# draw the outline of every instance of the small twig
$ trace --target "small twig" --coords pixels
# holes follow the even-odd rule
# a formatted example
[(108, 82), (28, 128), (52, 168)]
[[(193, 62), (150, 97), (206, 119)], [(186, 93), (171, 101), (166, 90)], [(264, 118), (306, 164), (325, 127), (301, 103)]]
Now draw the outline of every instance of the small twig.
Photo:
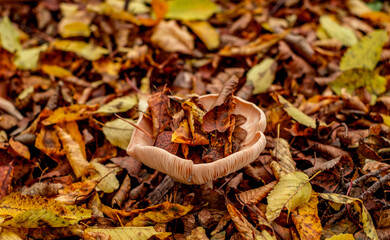
[(124, 122), (128, 123), (134, 127), (141, 131), (149, 137), (153, 139), (153, 136), (148, 132), (142, 128), (135, 124), (121, 117), (115, 113), (114, 114), (114, 115), (123, 121), (126, 121)]
[(372, 172), (370, 172), (364, 175), (349, 183), (346, 183), (344, 186), (344, 188), (348, 189), (351, 186), (355, 186), (361, 182), (369, 178), (370, 177), (375, 176), (385, 171), (390, 169), (390, 166), (387, 166)]
[(367, 198), (368, 196), (373, 194), (384, 184), (390, 181), (390, 173), (386, 175), (385, 176), (380, 178), (379, 181), (376, 182), (360, 195), (360, 198), (363, 199)]

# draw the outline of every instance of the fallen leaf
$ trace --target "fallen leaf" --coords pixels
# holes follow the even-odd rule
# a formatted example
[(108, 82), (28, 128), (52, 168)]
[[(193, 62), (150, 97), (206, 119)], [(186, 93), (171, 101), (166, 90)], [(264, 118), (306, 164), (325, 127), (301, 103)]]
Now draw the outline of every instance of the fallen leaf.
[(242, 192), (236, 195), (237, 199), (238, 199), (244, 203), (247, 204), (256, 204), (265, 198), (278, 182), (274, 181), (269, 183), (268, 184), (261, 187), (248, 190), (244, 192)]
[(254, 95), (266, 92), (271, 84), (273, 83), (275, 77), (275, 73), (277, 68), (277, 64), (275, 60), (271, 58), (267, 58), (263, 60), (258, 64), (252, 67), (248, 72), (246, 76), (247, 80), (247, 83), (251, 84), (254, 87), (252, 92)]
[(355, 34), (351, 28), (346, 27), (342, 26), (331, 17), (332, 16), (326, 15), (322, 15), (319, 20), (322, 28), (323, 28), (330, 37), (338, 40), (342, 42), (344, 46), (351, 46), (358, 42), (358, 40)]
[(91, 179), (96, 181), (98, 182), (97, 187), (101, 190), (106, 193), (111, 193), (118, 189), (120, 185), (119, 181), (116, 177), (116, 172), (115, 170), (111, 170), (109, 169), (105, 166), (104, 165), (94, 161), (90, 161), (90, 166), (96, 171), (92, 171), (91, 175)]
[(301, 172), (294, 172), (285, 175), (281, 177), (276, 185), (267, 198), (268, 205), (267, 206), (266, 217), (269, 222), (271, 222), (279, 216), (283, 208), (286, 207), (288, 210), (288, 214), (292, 211), (299, 207), (304, 205), (309, 201), (312, 190), (311, 184), (309, 183), (309, 179), (307, 175)]
[(196, 228), (191, 231), (191, 235), (186, 237), (186, 240), (201, 240), (201, 239), (205, 240), (209, 240), (209, 238), (207, 237), (205, 229), (201, 227), (198, 227)]
[[(120, 119), (116, 119), (105, 123), (103, 127), (103, 132), (109, 142), (113, 145), (121, 148), (125, 150), (126, 150), (131, 138), (134, 127), (130, 124)], [(125, 119), (128, 121), (135, 123), (132, 119)]]
[(88, 43), (80, 41), (62, 40), (56, 40), (51, 43), (56, 49), (64, 51), (68, 51), (73, 52), (88, 60), (92, 61), (96, 60), (109, 53), (110, 52), (106, 49), (98, 46), (93, 45), (92, 43)]
[(194, 49), (194, 39), (185, 27), (180, 28), (176, 22), (172, 20), (167, 22), (166, 21), (162, 21), (155, 27), (154, 32), (151, 38), (152, 43), (159, 47), (163, 50), (169, 52), (180, 52), (186, 54), (191, 54)]
[(338, 234), (326, 239), (327, 240), (355, 240), (354, 236), (351, 234)]
[(376, 30), (365, 36), (356, 44), (349, 48), (341, 59), (340, 66), (340, 71), (345, 71), (353, 69), (360, 68), (371, 70), (375, 70), (374, 69), (380, 59), (381, 54), (383, 45), (388, 41), (388, 36), (385, 30)]
[(206, 20), (214, 14), (218, 10), (218, 6), (214, 2), (210, 0), (199, 0), (195, 1), (183, 0), (174, 0), (170, 1), (167, 1), (168, 7), (168, 11), (164, 17), (169, 19), (188, 20)]
[(56, 108), (54, 112), (50, 112), (51, 111), (49, 110), (45, 110), (50, 111), (44, 114), (50, 115), (49, 116), (49, 117), (45, 119), (41, 122), (44, 126), (66, 122), (68, 122), (75, 121), (83, 119), (87, 119), (93, 111), (97, 109), (96, 105), (92, 106), (84, 105), (72, 105), (67, 107), (62, 107)]
[(13, 179), (13, 175), (14, 167), (10, 165), (8, 166), (0, 166), (0, 200), (4, 197), (10, 193), (11, 189), (11, 184)]
[(41, 70), (45, 73), (51, 76), (57, 77), (60, 78), (72, 77), (73, 75), (70, 71), (59, 66), (54, 65), (50, 65), (44, 64), (42, 65), (41, 66)]
[[(109, 18), (117, 19), (134, 23), (134, 24), (139, 25), (141, 22), (132, 14), (124, 10), (124, 5), (122, 7), (114, 6), (110, 5), (109, 2), (103, 2), (98, 4), (92, 3), (87, 5), (87, 9), (88, 11), (93, 12), (104, 15), (111, 17)], [(122, 4), (124, 4), (125, 3), (123, 1)]]
[(12, 53), (13, 53), (21, 49), (20, 39), (20, 35), (18, 29), (14, 27), (7, 15), (2, 20), (0, 24), (0, 33), (1, 47)]
[(87, 180), (80, 182), (76, 182), (67, 186), (66, 186), (62, 189), (59, 190), (58, 195), (55, 199), (57, 201), (67, 205), (71, 205), (76, 204), (76, 201), (82, 201), (88, 198), (89, 197), (96, 186), (96, 182), (92, 180)]
[(31, 48), (25, 49), (21, 49), (16, 52), (16, 57), (15, 55), (14, 63), (17, 67), (18, 68), (24, 70), (35, 70), (37, 67), (38, 62), (39, 58), (41, 52), (46, 51), (48, 47), (47, 44), (40, 45), (42, 46)]
[(213, 50), (218, 48), (220, 44), (220, 38), (219, 34), (213, 26), (209, 23), (204, 21), (199, 21), (201, 22), (185, 22), (185, 23), (200, 39), (206, 46), (208, 50)]
[(362, 201), (362, 200), (344, 195), (333, 193), (319, 193), (319, 196), (324, 199), (338, 203), (345, 204), (349, 204), (353, 203), (354, 209), (360, 213), (360, 221), (363, 225), (363, 229), (364, 231), (370, 239), (379, 240), (378, 236), (377, 235), (375, 227), (371, 217), (368, 211), (365, 207)]
[(151, 226), (149, 227), (89, 227), (84, 230), (84, 239), (89, 240), (96, 240), (96, 234), (101, 234), (108, 239), (128, 239), (147, 240), (154, 236), (157, 237), (161, 236), (168, 237), (172, 233), (164, 233), (158, 232)]
[(62, 128), (58, 126), (54, 126), (55, 129), (61, 141), (68, 160), (77, 178), (85, 175), (88, 171), (89, 164), (85, 156), (85, 145), (79, 145), (73, 138), (73, 137)]
[(64, 206), (60, 203), (52, 199), (39, 196), (21, 195), (14, 193), (3, 198), (0, 203), (0, 216), (3, 220), (0, 226), (8, 226), (30, 228), (36, 228), (41, 227), (46, 224), (52, 227), (63, 227), (78, 223), (81, 220), (91, 218), (91, 211), (77, 206)]
[(29, 150), (27, 146), (26, 146), (20, 142), (16, 141), (12, 138), (9, 141), (10, 146), (13, 151), (18, 155), (28, 160), (30, 159), (31, 155)]
[(272, 155), (278, 159), (278, 163), (285, 173), (291, 173), (296, 171), (295, 162), (292, 158), (292, 155), (290, 151), (290, 146), (288, 142), (284, 139), (282, 138), (278, 138), (274, 140), (276, 145), (273, 151), (272, 149)]
[(298, 231), (299, 235), (301, 239), (320, 239), (322, 231), (322, 227), (320, 219), (318, 215), (318, 199), (317, 195), (319, 195), (313, 191), (312, 192), (310, 199), (306, 204), (299, 207), (292, 211), (291, 216), (294, 223)]
[(232, 204), (228, 203), (227, 205), (227, 209), (232, 220), (239, 233), (243, 240), (244, 239), (255, 239), (255, 236), (260, 234), (258, 230), (237, 210)]
[(55, 160), (59, 160), (57, 159), (64, 154), (61, 150), (61, 144), (57, 134), (55, 130), (51, 128), (49, 128), (43, 127), (37, 135), (35, 142), (35, 147), (37, 148), (44, 153)]
[(351, 13), (357, 16), (361, 16), (364, 14), (372, 11), (366, 4), (366, 3), (361, 0), (349, 0), (345, 3), (347, 3), (347, 7), (348, 7)]
[(78, 10), (78, 4), (60, 3), (61, 14), (64, 16), (58, 24), (58, 31), (63, 38), (76, 37), (89, 37), (91, 33), (89, 26), (91, 22), (92, 18), (85, 10)]
[(119, 112), (125, 112), (131, 109), (135, 106), (137, 105), (137, 96), (135, 95), (130, 95), (126, 96), (117, 98), (102, 106), (95, 112), (98, 113), (105, 113), (109, 114)]

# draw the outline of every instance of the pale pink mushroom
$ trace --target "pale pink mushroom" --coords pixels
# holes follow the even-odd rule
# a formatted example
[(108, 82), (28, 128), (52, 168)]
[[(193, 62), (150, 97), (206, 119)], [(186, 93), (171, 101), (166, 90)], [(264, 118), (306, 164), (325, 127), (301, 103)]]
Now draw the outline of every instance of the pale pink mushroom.
[[(135, 129), (127, 149), (127, 153), (147, 166), (169, 175), (174, 179), (185, 184), (203, 184), (207, 182), (227, 175), (244, 167), (256, 159), (265, 147), (266, 141), (265, 137), (263, 133), (266, 127), (266, 118), (264, 112), (254, 104), (234, 96), (237, 106), (233, 113), (245, 116), (247, 120), (241, 127), (247, 131), (247, 135), (245, 139), (241, 144), (241, 150), (226, 157), (211, 163), (194, 164), (193, 161), (178, 157), (170, 153), (163, 149), (153, 146), (153, 139), (139, 129)], [(209, 110), (218, 96), (217, 94), (200, 96), (200, 100), (205, 109)], [(152, 134), (152, 122), (143, 115), (137, 123), (139, 127)]]

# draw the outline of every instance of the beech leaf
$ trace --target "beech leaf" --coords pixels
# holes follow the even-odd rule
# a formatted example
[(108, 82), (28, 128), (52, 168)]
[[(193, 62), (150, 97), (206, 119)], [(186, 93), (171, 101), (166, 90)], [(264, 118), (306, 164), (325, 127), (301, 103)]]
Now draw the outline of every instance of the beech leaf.
[(297, 207), (302, 206), (309, 201), (312, 190), (311, 184), (309, 183), (309, 179), (307, 175), (301, 172), (294, 172), (285, 175), (281, 177), (279, 181), (274, 188), (272, 192), (268, 195), (267, 200), (268, 203), (266, 213), (266, 217), (269, 222), (271, 222), (277, 218), (280, 214), (283, 208), (286, 207), (289, 213), (297, 208)]
[(201, 21), (197, 22), (187, 22), (185, 23), (199, 38), (206, 46), (208, 50), (213, 50), (218, 48), (220, 44), (220, 38), (219, 34), (213, 26), (209, 23), (205, 21)]
[(386, 30), (374, 30), (369, 34), (363, 37), (359, 42), (348, 49), (345, 53), (341, 60), (340, 65), (340, 71), (346, 71), (351, 69), (360, 68), (365, 68), (373, 71), (379, 60), (382, 50), (383, 45), (388, 41), (388, 36)]
[(188, 0), (170, 0), (172, 1), (167, 1), (168, 5), (168, 11), (164, 17), (169, 19), (188, 20), (206, 20), (210, 17), (216, 12), (218, 11), (218, 7), (213, 1), (209, 0), (198, 0), (194, 1)]
[(93, 173), (91, 175), (91, 179), (98, 181), (97, 187), (101, 190), (106, 193), (111, 193), (118, 189), (120, 185), (119, 181), (118, 180), (115, 175), (117, 173), (113, 170), (108, 169), (106, 166), (97, 162), (92, 161), (90, 164), (94, 169)]
[(346, 27), (342, 26), (328, 15), (325, 15), (320, 17), (320, 22), (321, 26), (326, 32), (330, 37), (336, 39), (340, 41), (346, 46), (351, 46), (358, 42), (358, 40), (355, 34), (351, 28)]
[(275, 60), (271, 58), (267, 58), (263, 60), (258, 64), (252, 67), (248, 72), (246, 76), (247, 78), (247, 82), (251, 83), (254, 87), (252, 94), (253, 92), (254, 95), (266, 92), (269, 87), (273, 82), (274, 81), (277, 64)]
[(280, 95), (278, 93), (278, 101), (283, 105), (283, 109), (295, 120), (301, 124), (307, 126), (307, 127), (316, 128), (316, 121), (312, 118), (301, 111), (295, 107), (288, 101)]
[[(113, 145), (121, 148), (125, 150), (126, 150), (127, 147), (130, 141), (134, 127), (130, 124), (120, 119), (116, 119), (105, 123), (103, 127), (103, 132), (109, 142)], [(134, 120), (129, 119), (125, 119), (132, 122), (135, 124)]]
[(135, 95), (128, 95), (130, 96), (126, 96), (117, 98), (102, 106), (95, 112), (100, 113), (108, 113), (108, 114), (112, 113), (121, 112), (125, 112), (131, 109), (135, 106), (137, 105), (137, 96)]

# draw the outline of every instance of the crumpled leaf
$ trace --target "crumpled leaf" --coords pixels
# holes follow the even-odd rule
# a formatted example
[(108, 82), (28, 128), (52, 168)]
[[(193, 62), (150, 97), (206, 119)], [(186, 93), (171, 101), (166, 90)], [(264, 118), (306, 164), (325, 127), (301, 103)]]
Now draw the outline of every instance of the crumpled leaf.
[(96, 170), (91, 173), (91, 179), (99, 181), (98, 182), (97, 187), (101, 190), (106, 193), (111, 193), (118, 189), (120, 185), (119, 181), (116, 177), (116, 172), (107, 168), (107, 167), (102, 164), (101, 164), (97, 162), (93, 161), (89, 164)]
[(103, 235), (109, 239), (130, 239), (145, 240), (149, 239), (154, 236), (168, 237), (172, 233), (164, 233), (158, 232), (151, 226), (149, 227), (96, 227), (86, 228), (84, 231), (84, 239), (89, 240), (95, 240), (96, 238), (94, 234), (98, 233)]
[(25, 49), (21, 49), (16, 52), (16, 57), (15, 55), (14, 63), (17, 67), (18, 68), (24, 70), (33, 70), (37, 68), (37, 66), (39, 58), (41, 52), (46, 51), (48, 47), (47, 44), (43, 44), (42, 46)]
[(81, 220), (91, 218), (91, 211), (77, 206), (65, 206), (55, 200), (37, 195), (21, 195), (17, 193), (13, 193), (1, 199), (0, 206), (0, 219), (2, 219), (0, 226), (8, 226), (30, 228), (34, 228), (41, 227), (47, 224), (52, 227), (63, 227), (78, 223)]
[(163, 202), (163, 203), (143, 209), (135, 210), (128, 213), (135, 216), (130, 222), (125, 225), (127, 226), (145, 226), (150, 225), (156, 223), (166, 223), (183, 216), (193, 209), (192, 205), (185, 206), (168, 202)]
[(16, 52), (16, 51), (21, 49), (20, 36), (18, 29), (13, 26), (8, 16), (4, 16), (0, 24), (0, 33), (1, 47), (12, 53)]
[[(78, 137), (74, 137), (67, 132), (62, 128), (58, 126), (54, 126), (55, 129), (61, 141), (68, 160), (77, 178), (85, 175), (88, 171), (89, 164), (87, 160), (86, 161), (85, 150), (85, 145), (81, 145), (74, 139)], [(74, 131), (79, 131), (77, 126), (77, 129), (72, 130)]]
[(121, 112), (125, 112), (131, 109), (135, 106), (137, 105), (137, 96), (135, 95), (130, 95), (126, 96), (117, 98), (102, 106), (95, 112), (98, 113), (108, 113), (108, 114), (112, 113)]
[(194, 40), (192, 36), (184, 26), (181, 29), (179, 26), (174, 20), (166, 22), (167, 21), (162, 21), (156, 26), (153, 34), (151, 37), (151, 42), (159, 47), (165, 51), (170, 52), (180, 52), (186, 54), (191, 54), (194, 49)]
[(288, 210), (288, 214), (294, 210), (298, 207), (302, 206), (308, 202), (311, 196), (312, 188), (307, 175), (301, 172), (295, 172), (284, 175), (279, 180), (279, 181), (267, 198), (268, 205), (267, 206), (266, 215), (267, 221), (271, 222), (279, 216), (283, 208), (286, 207)]
[(63, 16), (60, 21), (58, 25), (58, 31), (63, 38), (74, 37), (89, 37), (91, 33), (89, 26), (91, 22), (92, 18), (87, 13), (85, 10), (78, 10), (78, 4), (61, 3), (60, 6), (61, 12)]
[(324, 199), (332, 201), (336, 203), (347, 204), (353, 203), (354, 209), (360, 213), (360, 221), (363, 225), (363, 229), (366, 234), (370, 239), (379, 240), (374, 224), (370, 215), (368, 211), (365, 207), (362, 201), (362, 200), (344, 195), (333, 193), (319, 193), (319, 196)]
[(362, 38), (359, 42), (348, 49), (345, 53), (341, 60), (340, 65), (340, 70), (345, 71), (356, 68), (363, 68), (371, 70), (374, 70), (380, 58), (381, 54), (383, 45), (388, 41), (388, 36), (386, 30), (375, 30)]
[(185, 23), (200, 39), (206, 46), (208, 50), (213, 50), (218, 48), (220, 44), (220, 37), (218, 32), (213, 27), (209, 22), (204, 21), (201, 21), (197, 22), (187, 22)]
[(297, 229), (301, 239), (320, 239), (322, 231), (322, 227), (320, 219), (318, 215), (318, 199), (317, 194), (313, 190), (311, 196), (307, 204), (301, 206), (296, 209), (291, 213), (292, 219)]
[(315, 129), (316, 127), (316, 121), (312, 118), (293, 106), (291, 103), (281, 96), (282, 95), (277, 94), (278, 98), (278, 101), (283, 105), (283, 109), (295, 120), (301, 124)]
[(54, 65), (50, 65), (44, 64), (45, 65), (41, 65), (41, 70), (45, 73), (51, 76), (57, 77), (60, 78), (64, 78), (73, 76), (73, 75), (70, 71), (59, 66)]
[(93, 45), (92, 43), (88, 43), (80, 41), (62, 40), (56, 40), (52, 42), (52, 46), (59, 50), (73, 52), (88, 60), (92, 61), (96, 60), (109, 53), (110, 52), (106, 49), (98, 46)]
[(275, 60), (271, 58), (267, 58), (263, 60), (258, 64), (252, 67), (248, 72), (246, 76), (247, 80), (247, 83), (250, 83), (254, 88), (252, 92), (254, 95), (266, 92), (269, 87), (273, 82), (274, 81), (277, 64)]
[[(102, 129), (105, 136), (109, 142), (113, 145), (121, 148), (125, 150), (126, 150), (131, 138), (134, 127), (130, 124), (120, 119), (116, 119), (111, 121), (105, 123), (105, 124)], [(131, 119), (125, 119), (132, 122), (135, 124), (135, 122)]]
[(384, 93), (386, 90), (387, 79), (375, 72), (369, 69), (361, 68), (348, 69), (350, 70), (345, 71), (333, 81), (329, 84), (334, 92), (340, 96), (344, 88), (347, 93), (352, 94), (356, 88), (357, 89), (361, 87), (365, 87), (372, 97), (371, 102), (372, 104), (375, 103), (378, 95)]
[(321, 26), (326, 32), (330, 37), (336, 39), (340, 41), (346, 46), (351, 46), (358, 42), (358, 40), (355, 34), (352, 29), (348, 28), (349, 27), (342, 26), (333, 19), (328, 15), (325, 15), (321, 16), (319, 21), (320, 21)]
[(169, 19), (188, 20), (206, 20), (210, 17), (216, 12), (218, 11), (218, 7), (213, 1), (209, 0), (199, 0), (195, 1), (187, 0), (174, 0), (170, 1), (167, 1), (168, 5), (168, 11), (164, 17)]

